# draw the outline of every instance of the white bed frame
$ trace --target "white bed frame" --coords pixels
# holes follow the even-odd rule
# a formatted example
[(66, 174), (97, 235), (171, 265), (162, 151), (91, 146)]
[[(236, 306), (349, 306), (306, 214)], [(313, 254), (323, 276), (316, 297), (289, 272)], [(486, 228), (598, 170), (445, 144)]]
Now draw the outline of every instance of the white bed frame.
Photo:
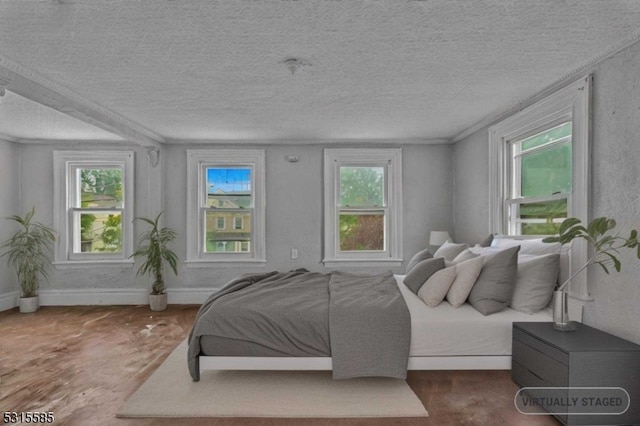
[[(207, 370), (332, 370), (332, 357), (258, 357), (214, 356), (199, 356), (198, 360), (200, 372)], [(409, 357), (408, 370), (511, 370), (511, 355), (497, 356), (439, 356)]]

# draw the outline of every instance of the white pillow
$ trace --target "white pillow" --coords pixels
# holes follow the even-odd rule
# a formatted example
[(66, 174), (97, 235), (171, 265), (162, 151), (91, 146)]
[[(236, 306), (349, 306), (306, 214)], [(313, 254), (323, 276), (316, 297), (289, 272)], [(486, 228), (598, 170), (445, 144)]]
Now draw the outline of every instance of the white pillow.
[(552, 254), (559, 254), (562, 246), (560, 243), (543, 243), (542, 238), (536, 239), (522, 239), (500, 238), (494, 238), (491, 244), (492, 248), (504, 249), (515, 246), (520, 245), (520, 249), (519, 254), (539, 255)]
[(512, 309), (529, 314), (532, 314), (545, 308), (549, 303), (556, 285), (559, 271), (560, 261), (560, 254), (548, 254), (540, 256), (525, 255), (519, 256), (517, 278), (512, 299), (510, 305)]
[(458, 307), (465, 303), (477, 278), (482, 270), (484, 260), (482, 256), (480, 256), (461, 262), (456, 265), (456, 277), (448, 291), (446, 297), (447, 301), (454, 307)]
[(468, 247), (468, 245), (464, 243), (457, 244), (446, 241), (433, 255), (434, 258), (442, 257), (448, 261), (453, 261), (455, 257)]
[(479, 256), (479, 254), (476, 254), (472, 252), (469, 248), (466, 248), (458, 254), (452, 261), (452, 262), (456, 264)]
[(452, 266), (440, 270), (434, 273), (421, 287), (417, 294), (429, 307), (434, 307), (438, 305), (443, 301), (456, 277), (456, 266)]

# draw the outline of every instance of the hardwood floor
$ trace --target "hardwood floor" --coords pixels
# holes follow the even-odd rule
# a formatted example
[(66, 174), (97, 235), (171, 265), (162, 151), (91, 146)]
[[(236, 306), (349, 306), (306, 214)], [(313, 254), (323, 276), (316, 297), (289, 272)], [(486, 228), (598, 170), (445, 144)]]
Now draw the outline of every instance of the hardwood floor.
[(197, 306), (174, 305), (159, 313), (149, 311), (148, 306), (113, 306), (43, 307), (35, 314), (19, 314), (16, 309), (0, 313), (0, 411), (53, 411), (56, 425), (224, 425), (229, 426), (250, 425), (254, 426), (305, 425), (455, 425), (558, 425), (555, 420), (547, 416), (526, 416), (518, 413), (512, 402), (517, 388), (511, 381), (509, 371), (411, 371), (407, 381), (429, 411), (430, 417), (423, 419), (274, 419), (218, 418), (196, 419), (120, 419), (115, 417), (116, 411), (165, 359), (177, 344), (187, 336), (197, 311)]

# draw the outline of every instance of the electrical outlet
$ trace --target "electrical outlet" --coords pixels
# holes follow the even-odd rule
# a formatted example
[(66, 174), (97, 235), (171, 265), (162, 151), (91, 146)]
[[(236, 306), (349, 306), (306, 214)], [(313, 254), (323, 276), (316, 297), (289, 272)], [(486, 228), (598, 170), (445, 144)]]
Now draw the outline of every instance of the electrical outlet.
[(291, 248), (291, 259), (297, 259), (298, 257), (298, 250), (295, 248)]

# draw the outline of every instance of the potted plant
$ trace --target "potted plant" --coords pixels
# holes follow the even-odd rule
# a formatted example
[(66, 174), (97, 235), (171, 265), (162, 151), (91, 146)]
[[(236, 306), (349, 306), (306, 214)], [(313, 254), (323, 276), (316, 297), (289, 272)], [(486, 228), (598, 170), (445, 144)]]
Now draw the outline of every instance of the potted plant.
[(143, 259), (143, 262), (138, 269), (137, 275), (149, 274), (154, 280), (150, 296), (150, 309), (154, 311), (161, 311), (166, 309), (167, 303), (167, 295), (165, 292), (165, 283), (163, 274), (165, 261), (177, 276), (177, 268), (178, 256), (167, 246), (176, 238), (177, 234), (173, 229), (166, 227), (159, 228), (159, 220), (163, 213), (162, 211), (154, 220), (142, 217), (138, 217), (134, 220), (140, 220), (145, 222), (152, 227), (148, 230), (140, 235), (137, 249), (130, 257)]
[(19, 281), (21, 292), (19, 303), (20, 312), (25, 313), (35, 312), (39, 307), (38, 293), (40, 276), (48, 278), (46, 268), (50, 263), (51, 245), (55, 240), (55, 235), (53, 230), (39, 222), (33, 222), (35, 207), (23, 217), (16, 215), (9, 216), (5, 219), (18, 223), (21, 227), (16, 233), (2, 244), (1, 248), (4, 249), (2, 256), (8, 256), (7, 264), (15, 270)]
[(613, 232), (617, 222), (613, 219), (602, 216), (591, 221), (585, 229), (578, 218), (569, 218), (563, 221), (556, 236), (544, 238), (544, 242), (551, 243), (558, 242), (564, 245), (578, 238), (584, 239), (592, 250), (592, 254), (585, 264), (570, 275), (568, 279), (556, 288), (553, 298), (554, 320), (554, 328), (558, 330), (569, 331), (577, 329), (575, 324), (569, 321), (567, 310), (567, 294), (565, 290), (571, 280), (590, 265), (597, 264), (603, 269), (605, 273), (609, 274), (609, 268), (613, 267), (618, 273), (621, 269), (621, 263), (618, 257), (621, 249), (636, 249), (638, 259), (640, 259), (640, 247), (637, 230), (632, 229), (628, 238), (623, 237)]

